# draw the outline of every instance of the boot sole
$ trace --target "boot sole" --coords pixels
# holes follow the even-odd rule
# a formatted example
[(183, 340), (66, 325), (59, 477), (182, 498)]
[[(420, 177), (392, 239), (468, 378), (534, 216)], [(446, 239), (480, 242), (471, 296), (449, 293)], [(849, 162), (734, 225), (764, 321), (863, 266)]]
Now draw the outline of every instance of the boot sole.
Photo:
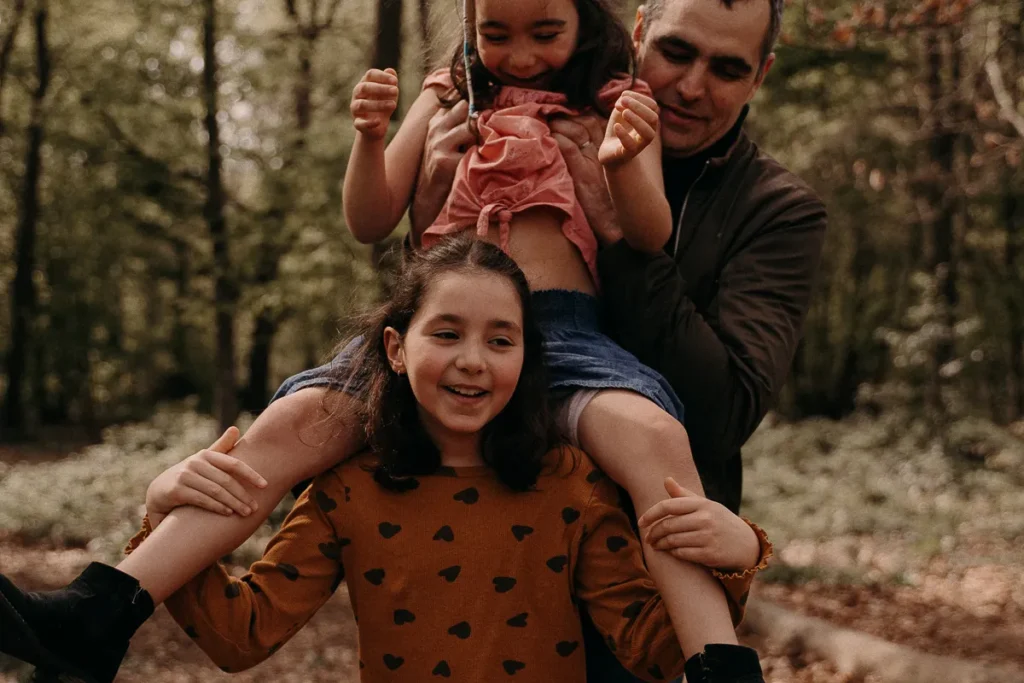
[(33, 630), (0, 590), (0, 624), (4, 625), (3, 638), (0, 642), (0, 651), (37, 667), (37, 671), (32, 680), (42, 683), (99, 683), (96, 679), (49, 650), (39, 641)]

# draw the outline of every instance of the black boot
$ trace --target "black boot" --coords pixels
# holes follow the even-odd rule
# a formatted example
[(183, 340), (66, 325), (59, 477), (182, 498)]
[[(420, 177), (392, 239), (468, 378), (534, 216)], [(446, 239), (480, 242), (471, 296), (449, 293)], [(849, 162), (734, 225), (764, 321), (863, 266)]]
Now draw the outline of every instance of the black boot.
[(687, 683), (764, 683), (764, 680), (757, 652), (750, 648), (738, 645), (708, 644), (703, 651), (691, 657), (685, 664), (685, 674)]
[(111, 683), (127, 650), (130, 638), (154, 610), (153, 600), (132, 576), (103, 564), (93, 563), (67, 587), (53, 591), (32, 593), (22, 591), (0, 573), (0, 651), (36, 666), (39, 673), (56, 674), (86, 683)]

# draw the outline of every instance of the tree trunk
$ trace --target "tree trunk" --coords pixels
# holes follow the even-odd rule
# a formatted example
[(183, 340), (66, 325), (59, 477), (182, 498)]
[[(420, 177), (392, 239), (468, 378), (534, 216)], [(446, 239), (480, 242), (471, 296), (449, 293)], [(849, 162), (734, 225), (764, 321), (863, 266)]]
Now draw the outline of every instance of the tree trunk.
[(42, 149), (44, 137), (44, 104), (50, 81), (50, 59), (47, 38), (47, 19), (48, 11), (46, 0), (38, 0), (34, 16), (37, 83), (31, 99), (30, 119), (27, 134), (25, 174), (16, 233), (15, 259), (16, 271), (12, 288), (11, 313), (11, 342), (6, 363), (8, 382), (4, 404), (3, 425), (15, 438), (25, 432), (25, 400), (24, 391), (31, 337), (37, 306), (37, 295), (33, 276), (35, 269), (35, 250), (39, 213), (39, 185), (42, 172)]
[(399, 69), (401, 59), (403, 0), (378, 0), (377, 9), (377, 36), (372, 63), (372, 67), (378, 69), (392, 68)]
[(951, 197), (955, 155), (956, 134), (948, 122), (947, 93), (954, 92), (958, 84), (947, 88), (943, 78), (943, 49), (945, 34), (941, 28), (927, 30), (925, 39), (926, 81), (928, 100), (925, 123), (929, 139), (928, 152), (928, 194), (931, 235), (930, 266), (938, 286), (938, 299), (935, 303), (942, 309), (939, 318), (943, 328), (936, 346), (928, 397), (929, 406), (939, 415), (944, 414), (942, 368), (954, 358), (955, 350), (952, 332), (958, 300), (956, 263), (954, 259), (954, 202)]
[(222, 431), (233, 424), (238, 414), (234, 354), (234, 316), (237, 293), (233, 283), (228, 243), (227, 227), (224, 212), (224, 199), (218, 117), (216, 42), (216, 11), (215, 0), (205, 0), (203, 45), (204, 55), (203, 86), (206, 111), (205, 126), (208, 136), (208, 160), (207, 195), (204, 212), (212, 240), (215, 281), (216, 380), (215, 387), (215, 413)]
[(4, 87), (12, 53), (20, 26), (26, 5), (26, 0), (15, 0), (13, 17), (10, 25), (10, 29), (0, 42), (0, 136), (5, 133), (5, 125), (3, 117), (3, 103)]
[[(1024, 282), (1021, 278), (1021, 249), (1024, 244), (1024, 209), (1020, 202), (1019, 175), (1014, 168), (1007, 166), (1003, 172), (1003, 191), (1002, 220), (1005, 232), (1004, 266), (1006, 275), (1005, 303), (1008, 322), (1008, 358), (1006, 418), (1010, 421), (1024, 419), (1024, 290)], [(1024, 65), (1024, 0), (1018, 3), (1016, 24), (1008, 23), (1003, 26), (1001, 62), (1005, 73), (1017, 74)], [(1014, 102), (1019, 101), (1021, 94), (1019, 79), (1013, 78), (1006, 85)]]

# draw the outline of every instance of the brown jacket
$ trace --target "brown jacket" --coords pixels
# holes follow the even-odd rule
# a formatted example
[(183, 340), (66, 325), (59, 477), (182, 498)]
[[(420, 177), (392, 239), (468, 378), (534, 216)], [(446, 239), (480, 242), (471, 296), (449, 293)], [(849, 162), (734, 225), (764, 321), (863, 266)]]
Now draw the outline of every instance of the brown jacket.
[(684, 403), (686, 425), (698, 469), (708, 496), (738, 511), (742, 484), (740, 449), (776, 400), (788, 374), (809, 305), (826, 227), (825, 206), (805, 183), (764, 153), (742, 132), (726, 155), (709, 160), (685, 199), (676, 232), (663, 254), (649, 255), (634, 251), (622, 241), (601, 251), (598, 265), (612, 334), (621, 345), (666, 377)]

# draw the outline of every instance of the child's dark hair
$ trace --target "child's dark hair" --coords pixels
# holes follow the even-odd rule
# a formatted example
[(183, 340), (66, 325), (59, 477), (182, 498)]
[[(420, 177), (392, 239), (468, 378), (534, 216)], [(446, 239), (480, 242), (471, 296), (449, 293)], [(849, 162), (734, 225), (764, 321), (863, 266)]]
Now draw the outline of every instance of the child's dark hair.
[[(635, 77), (636, 63), (631, 36), (607, 0), (574, 0), (579, 17), (578, 44), (571, 58), (555, 76), (550, 90), (566, 94), (568, 106), (579, 109), (590, 107), (604, 115), (611, 113), (598, 98), (598, 93), (605, 84), (624, 75)], [(484, 66), (477, 56), (475, 45), (475, 25), (470, 32), (474, 44), (471, 48), (470, 65), (474, 96), (478, 108), (487, 108), (500, 88), (500, 83)], [(461, 39), (451, 59), (450, 74), (455, 91), (440, 98), (442, 105), (448, 108), (469, 97), (463, 57), (463, 44)]]
[(427, 251), (409, 253), (388, 302), (366, 318), (362, 327), (364, 341), (354, 360), (354, 373), (343, 367), (331, 371), (338, 385), (354, 380), (360, 387), (367, 444), (376, 457), (374, 479), (384, 487), (399, 491), (415, 488), (417, 482), (409, 477), (436, 473), (441, 465), (440, 453), (422, 425), (408, 377), (392, 371), (383, 340), (385, 328), (391, 327), (404, 337), (432, 282), (445, 273), (469, 272), (488, 273), (508, 280), (518, 292), (523, 314), (524, 356), (520, 378), (508, 405), (483, 429), (482, 457), (507, 487), (520, 491), (531, 489), (542, 469), (545, 454), (559, 441), (549, 406), (547, 379), (543, 361), (541, 336), (531, 311), (531, 300), (526, 278), (513, 260), (494, 245), (462, 235), (446, 238)]

